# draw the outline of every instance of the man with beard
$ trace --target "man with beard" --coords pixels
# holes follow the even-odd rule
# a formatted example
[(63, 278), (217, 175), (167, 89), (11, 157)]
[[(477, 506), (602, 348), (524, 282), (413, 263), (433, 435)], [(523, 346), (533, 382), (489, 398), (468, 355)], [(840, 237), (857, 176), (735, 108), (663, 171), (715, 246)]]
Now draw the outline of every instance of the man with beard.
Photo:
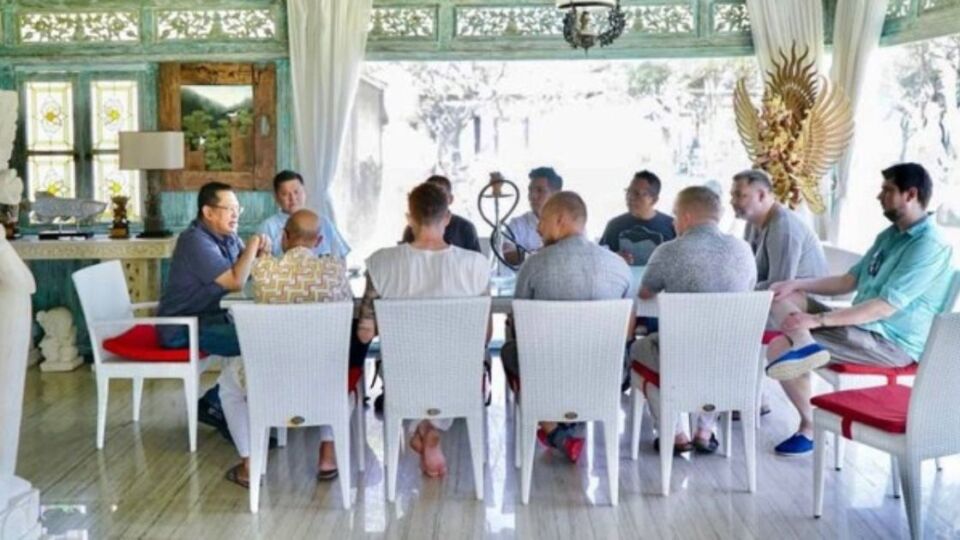
[[(801, 418), (797, 432), (775, 448), (777, 454), (793, 456), (813, 451), (810, 371), (834, 361), (884, 367), (902, 367), (918, 361), (935, 316), (945, 307), (950, 285), (952, 249), (926, 211), (932, 192), (932, 182), (925, 168), (915, 163), (903, 163), (882, 171), (883, 181), (878, 197), (885, 216), (894, 224), (880, 233), (864, 257), (844, 275), (777, 282), (769, 287), (775, 293), (771, 316), (785, 335), (769, 344), (767, 374), (780, 382)], [(808, 296), (846, 294), (854, 291), (856, 295), (850, 308), (831, 310)]]

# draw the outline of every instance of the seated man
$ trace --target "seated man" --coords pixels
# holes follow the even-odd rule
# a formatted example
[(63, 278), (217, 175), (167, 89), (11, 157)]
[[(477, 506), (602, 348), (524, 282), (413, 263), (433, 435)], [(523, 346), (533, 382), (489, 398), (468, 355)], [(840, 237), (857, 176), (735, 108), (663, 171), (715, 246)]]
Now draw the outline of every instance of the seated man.
[[(581, 300), (606, 300), (630, 297), (632, 275), (626, 263), (618, 256), (588, 240), (585, 235), (587, 209), (580, 196), (571, 191), (561, 191), (551, 196), (541, 209), (538, 230), (546, 246), (529, 257), (520, 270), (516, 280), (515, 298), (524, 299), (568, 301)], [(560, 424), (543, 422), (537, 436), (543, 443), (564, 452), (571, 461), (576, 462), (583, 448), (582, 423)], [(501, 355), (505, 371), (515, 391), (519, 375), (519, 368), (516, 341), (510, 340), (503, 344)]]
[[(255, 302), (272, 304), (330, 302), (352, 302), (353, 298), (349, 287), (345, 264), (342, 259), (330, 256), (316, 257), (313, 252), (321, 240), (321, 219), (310, 210), (302, 209), (292, 214), (284, 226), (281, 243), (284, 254), (282, 258), (264, 257), (257, 260), (251, 271)], [(221, 397), (226, 421), (242, 461), (227, 472), (227, 479), (248, 488), (249, 468), (249, 417), (242, 364), (234, 363), (223, 369), (220, 377)], [(332, 431), (329, 426), (322, 425), (317, 480), (332, 480), (338, 476), (334, 452)]]
[(772, 283), (796, 279), (818, 278), (828, 275), (828, 267), (821, 242), (812, 229), (796, 214), (776, 201), (769, 175), (764, 170), (750, 169), (734, 174), (731, 204), (737, 217), (747, 222), (744, 238), (750, 245), (756, 257), (757, 279), (756, 290), (767, 290)]
[[(302, 176), (295, 171), (285, 170), (280, 172), (273, 178), (273, 184), (275, 200), (279, 209), (278, 213), (263, 221), (259, 228), (259, 232), (269, 238), (273, 247), (272, 255), (280, 257), (283, 253), (280, 245), (281, 236), (285, 223), (293, 213), (305, 207), (306, 195)], [(317, 255), (332, 255), (344, 260), (350, 252), (350, 248), (340, 234), (333, 223), (325, 215), (321, 220), (321, 230), (322, 238), (320, 242), (312, 251)]]
[[(227, 293), (241, 290), (246, 282), (255, 258), (270, 253), (270, 240), (260, 234), (250, 237), (245, 247), (237, 236), (238, 220), (243, 210), (231, 186), (218, 182), (209, 182), (199, 190), (197, 218), (179, 236), (175, 247), (165, 288), (162, 292), (157, 311), (158, 316), (197, 316), (199, 325), (199, 349), (208, 353), (226, 357), (239, 356), (239, 346), (234, 325), (220, 305), (220, 301)], [(199, 419), (217, 428), (226, 435), (226, 426), (223, 418), (216, 385), (200, 399)], [(188, 331), (184, 326), (161, 326), (158, 330), (161, 345), (170, 348), (183, 348), (188, 346)]]
[(539, 167), (529, 171), (528, 200), (531, 210), (526, 213), (511, 219), (508, 224), (515, 241), (505, 241), (502, 247), (504, 259), (512, 265), (520, 265), (524, 260), (526, 254), (534, 252), (544, 245), (538, 231), (538, 223), (542, 207), (550, 196), (562, 190), (563, 180), (552, 167)]
[(609, 221), (600, 240), (600, 244), (619, 254), (630, 266), (644, 266), (657, 246), (676, 237), (673, 218), (656, 210), (656, 206), (661, 188), (661, 181), (654, 173), (644, 170), (636, 173), (626, 191), (626, 200), (628, 212)]
[[(721, 203), (716, 193), (706, 187), (695, 186), (683, 189), (677, 196), (674, 207), (675, 222), (679, 238), (660, 245), (651, 256), (642, 279), (640, 297), (646, 300), (661, 292), (676, 293), (694, 293), (743, 292), (753, 290), (756, 280), (756, 266), (749, 245), (743, 240), (721, 232), (718, 225), (721, 214)], [(677, 424), (674, 442), (675, 454), (692, 450), (709, 453), (717, 451), (718, 443), (714, 433), (716, 418), (715, 413), (702, 413), (698, 416), (696, 432), (692, 442), (686, 437), (681, 424)], [(631, 358), (650, 370), (659, 373), (659, 333), (653, 333), (631, 346)], [(649, 401), (651, 413), (655, 419), (659, 416), (659, 391), (655, 386), (643, 383), (642, 388)], [(670, 434), (659, 433), (661, 438)]]
[[(451, 212), (450, 222), (444, 232), (444, 243), (472, 251), (481, 252), (481, 248), (476, 228), (469, 220)], [(440, 175), (432, 175), (425, 182), (433, 184), (442, 189), (446, 195), (449, 207), (453, 203), (452, 186), (449, 179)], [(407, 243), (412, 242), (414, 237), (411, 227), (408, 225), (404, 230), (402, 242)]]
[[(884, 215), (894, 224), (881, 232), (863, 258), (844, 275), (775, 283), (769, 288), (775, 293), (771, 315), (785, 335), (769, 344), (767, 375), (779, 381), (801, 417), (797, 432), (774, 449), (781, 455), (798, 455), (813, 451), (810, 371), (826, 365), (834, 357), (837, 362), (886, 367), (903, 367), (919, 360), (935, 315), (946, 307), (950, 285), (952, 249), (926, 211), (932, 192), (933, 184), (926, 170), (919, 164), (905, 162), (882, 171), (882, 187), (878, 196)], [(852, 307), (831, 310), (808, 296), (845, 294), (856, 290)]]
[[(368, 344), (376, 334), (374, 300), (378, 298), (453, 298), (489, 295), (489, 267), (487, 259), (478, 253), (447, 244), (444, 240), (444, 233), (450, 220), (447, 196), (441, 188), (432, 183), (423, 183), (412, 190), (408, 196), (408, 221), (414, 236), (413, 242), (378, 250), (367, 259), (367, 285), (360, 308), (358, 338)], [(421, 454), (421, 470), (431, 478), (446, 474), (446, 462), (440, 444), (441, 432), (447, 430), (452, 423), (451, 419), (421, 421), (409, 432), (411, 449)]]

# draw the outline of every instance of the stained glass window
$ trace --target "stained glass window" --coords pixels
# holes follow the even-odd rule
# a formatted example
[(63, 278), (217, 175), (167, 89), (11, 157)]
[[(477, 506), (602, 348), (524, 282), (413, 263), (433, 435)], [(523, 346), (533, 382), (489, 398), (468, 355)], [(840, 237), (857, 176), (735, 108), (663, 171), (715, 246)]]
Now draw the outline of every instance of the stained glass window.
[[(138, 83), (132, 80), (91, 80), (91, 141), (93, 153), (93, 170), (94, 198), (100, 201), (109, 202), (115, 196), (128, 196), (127, 213), (128, 219), (137, 219), (140, 214), (140, 171), (123, 171), (119, 169), (119, 131), (137, 131), (139, 127), (138, 92)], [(104, 220), (111, 220), (111, 204), (101, 217)]]
[(30, 155), (28, 159), (28, 177), (31, 189), (30, 199), (34, 201), (36, 192), (44, 192), (61, 197), (75, 197), (75, 171), (73, 155)]
[(74, 146), (73, 125), (73, 99), (72, 86), (69, 81), (58, 81), (54, 82), (27, 82), (26, 102), (28, 122), (27, 133), (29, 151), (72, 151)]

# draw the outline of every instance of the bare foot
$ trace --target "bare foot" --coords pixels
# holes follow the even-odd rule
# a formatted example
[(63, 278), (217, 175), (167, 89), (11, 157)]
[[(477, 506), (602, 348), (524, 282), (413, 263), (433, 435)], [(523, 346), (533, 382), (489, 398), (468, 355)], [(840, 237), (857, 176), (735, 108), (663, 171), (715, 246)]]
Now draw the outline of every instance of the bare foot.
[(322, 473), (337, 470), (337, 465), (335, 455), (334, 443), (331, 441), (322, 441), (320, 446), (318, 458), (318, 470)]
[(421, 455), (421, 468), (425, 475), (432, 478), (441, 477), (447, 473), (445, 457), (442, 451), (441, 443), (440, 432), (430, 425), (427, 432), (422, 436), (423, 446), (423, 452)]

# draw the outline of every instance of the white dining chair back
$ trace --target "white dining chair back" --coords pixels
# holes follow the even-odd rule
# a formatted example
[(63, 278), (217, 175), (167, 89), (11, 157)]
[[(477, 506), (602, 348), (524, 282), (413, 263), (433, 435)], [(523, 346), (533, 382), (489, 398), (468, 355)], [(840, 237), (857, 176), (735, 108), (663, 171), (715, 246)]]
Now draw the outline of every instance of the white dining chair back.
[[(844, 275), (862, 258), (863, 254), (850, 250), (845, 249), (829, 244), (824, 244), (823, 248), (828, 268), (829, 276)], [(832, 297), (832, 301), (845, 302), (849, 302), (853, 297), (853, 293), (843, 294)]]

